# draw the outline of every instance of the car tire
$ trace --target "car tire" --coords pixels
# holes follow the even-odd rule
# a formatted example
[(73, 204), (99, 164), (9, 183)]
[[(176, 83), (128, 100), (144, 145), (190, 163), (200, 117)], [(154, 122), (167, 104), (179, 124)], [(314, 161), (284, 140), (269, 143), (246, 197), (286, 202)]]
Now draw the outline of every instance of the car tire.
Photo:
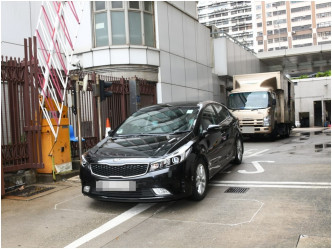
[(237, 137), (234, 147), (234, 149), (235, 153), (234, 151), (235, 156), (233, 162), (235, 164), (240, 164), (242, 163), (243, 153), (243, 142), (241, 138), (239, 137)]
[(208, 176), (205, 164), (203, 160), (199, 160), (195, 165), (193, 170), (192, 181), (192, 192), (191, 199), (195, 201), (198, 201), (203, 200), (206, 194), (208, 181)]

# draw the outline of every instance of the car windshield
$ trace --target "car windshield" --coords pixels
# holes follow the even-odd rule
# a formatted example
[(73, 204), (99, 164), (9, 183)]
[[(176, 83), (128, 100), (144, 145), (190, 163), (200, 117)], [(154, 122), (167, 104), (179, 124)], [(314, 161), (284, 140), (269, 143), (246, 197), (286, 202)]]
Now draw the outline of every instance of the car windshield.
[(158, 106), (155, 106), (142, 109), (135, 113), (126, 120), (117, 130), (114, 135), (117, 136), (128, 135), (132, 135), (157, 134), (165, 134), (187, 132), (192, 130), (196, 120), (199, 109), (197, 106), (171, 106), (162, 105)]
[(267, 108), (269, 105), (271, 97), (269, 92), (244, 92), (242, 93), (233, 93), (229, 95), (228, 103), (228, 107), (231, 109), (256, 109)]

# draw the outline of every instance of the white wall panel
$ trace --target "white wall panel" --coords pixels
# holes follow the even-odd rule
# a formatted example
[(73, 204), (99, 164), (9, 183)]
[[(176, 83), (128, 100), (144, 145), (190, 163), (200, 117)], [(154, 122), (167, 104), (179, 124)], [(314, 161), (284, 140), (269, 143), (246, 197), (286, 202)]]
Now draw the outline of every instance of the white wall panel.
[(170, 47), (169, 42), (169, 30), (168, 11), (168, 4), (165, 4), (167, 3), (160, 1), (158, 1), (156, 2), (157, 6), (157, 17), (158, 25), (156, 25), (156, 27), (158, 30), (159, 47), (160, 49), (165, 51), (169, 51)]
[(166, 52), (162, 51), (160, 51), (160, 67), (159, 71), (160, 75), (160, 82), (170, 83), (172, 82), (171, 75), (170, 58), (170, 54)]
[(186, 82), (185, 77), (185, 70), (184, 59), (185, 58), (174, 55), (171, 54), (170, 56), (171, 74), (172, 84), (185, 86)]
[(172, 86), (172, 102), (186, 101), (186, 88), (181, 86), (173, 85)]
[(150, 65), (159, 66), (160, 64), (159, 55), (159, 51), (148, 49), (147, 52), (147, 64)]
[(84, 69), (85, 68), (93, 67), (93, 53), (91, 52), (86, 53), (82, 54), (82, 56), (80, 60), (81, 65)]
[(93, 64), (94, 66), (98, 66), (109, 65), (110, 63), (110, 52), (108, 48), (106, 49), (105, 49), (93, 51)]
[(199, 90), (199, 101), (213, 100), (211, 99), (213, 99), (213, 95), (212, 93), (207, 91)]
[(129, 48), (119, 48), (115, 49), (111, 49), (110, 53), (111, 55), (111, 63), (114, 64), (128, 64), (130, 63), (129, 58)]
[(189, 101), (198, 101), (199, 99), (199, 93), (198, 95), (199, 90), (198, 89), (186, 88), (186, 100)]
[(183, 11), (185, 10), (185, 5), (184, 1), (170, 1), (170, 3)]
[(206, 41), (207, 37), (205, 35), (205, 29), (207, 29), (206, 27), (202, 25), (197, 23), (196, 25), (197, 29), (196, 37), (197, 45), (197, 62), (201, 63), (202, 64), (207, 65), (207, 61), (206, 48), (207, 43)]
[(195, 21), (191, 18), (187, 16), (183, 15), (183, 28), (184, 34), (183, 32), (184, 40), (184, 54), (185, 58), (188, 58), (194, 61), (196, 61), (196, 36)]
[(172, 85), (163, 83), (159, 83), (157, 84), (158, 94), (158, 103), (163, 103), (172, 102)]
[(197, 13), (197, 2), (195, 1), (184, 1), (185, 8), (185, 12), (192, 16), (193, 18), (197, 19), (198, 14)]
[(207, 73), (206, 66), (199, 64), (197, 64), (197, 68), (198, 82), (198, 88), (204, 90), (209, 90), (209, 83)]
[(184, 56), (183, 31), (183, 26), (182, 13), (178, 10), (173, 7), (168, 9), (169, 25), (170, 46), (170, 52), (179, 56)]
[(194, 62), (190, 60), (185, 59), (185, 68), (186, 86), (189, 87), (194, 88), (198, 88), (197, 70), (197, 67), (196, 62)]
[(130, 64), (147, 64), (147, 51), (146, 49), (142, 49), (130, 48), (129, 52), (129, 56)]

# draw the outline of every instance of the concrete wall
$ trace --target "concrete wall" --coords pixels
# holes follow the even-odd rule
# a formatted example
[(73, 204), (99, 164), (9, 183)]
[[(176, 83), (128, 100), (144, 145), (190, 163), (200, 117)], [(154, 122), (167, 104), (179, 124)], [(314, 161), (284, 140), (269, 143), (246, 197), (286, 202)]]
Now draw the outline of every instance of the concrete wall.
[(158, 93), (158, 102), (191, 101), (214, 99), (213, 89), (212, 70), (212, 54), (211, 50), (212, 38), (210, 38), (210, 30), (206, 27), (198, 23), (197, 19), (195, 19), (175, 6), (188, 6), (187, 2), (180, 2), (172, 3), (156, 1), (157, 11), (156, 15), (157, 19), (157, 27), (158, 39), (157, 43), (160, 50), (160, 59), (159, 78), (157, 87)]
[(264, 72), (266, 68), (264, 66), (255, 55), (247, 51), (239, 45), (233, 42), (225, 37), (221, 37), (223, 38), (218, 38), (213, 40), (214, 52), (214, 73), (220, 76), (224, 76), (228, 75), (231, 76), (239, 74), (243, 74), (256, 73)]
[(331, 77), (322, 77), (318, 78), (313, 78), (298, 80), (293, 80), (295, 83), (294, 89), (295, 93), (295, 120), (300, 122), (299, 113), (304, 112), (309, 112), (310, 127), (314, 127), (314, 101), (322, 101), (331, 100)]

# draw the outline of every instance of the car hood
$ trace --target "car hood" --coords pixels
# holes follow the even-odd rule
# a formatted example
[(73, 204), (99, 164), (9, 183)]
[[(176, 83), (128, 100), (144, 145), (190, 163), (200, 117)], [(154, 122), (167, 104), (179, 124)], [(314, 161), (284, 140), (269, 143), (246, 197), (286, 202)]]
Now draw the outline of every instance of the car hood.
[(108, 137), (103, 140), (90, 150), (87, 155), (90, 162), (104, 160), (104, 159), (121, 158), (141, 158), (160, 157), (164, 155), (171, 150), (173, 150), (176, 144), (179, 144), (179, 140), (180, 141), (189, 134), (182, 134), (180, 135), (159, 135), (143, 136), (121, 137), (112, 138)]

